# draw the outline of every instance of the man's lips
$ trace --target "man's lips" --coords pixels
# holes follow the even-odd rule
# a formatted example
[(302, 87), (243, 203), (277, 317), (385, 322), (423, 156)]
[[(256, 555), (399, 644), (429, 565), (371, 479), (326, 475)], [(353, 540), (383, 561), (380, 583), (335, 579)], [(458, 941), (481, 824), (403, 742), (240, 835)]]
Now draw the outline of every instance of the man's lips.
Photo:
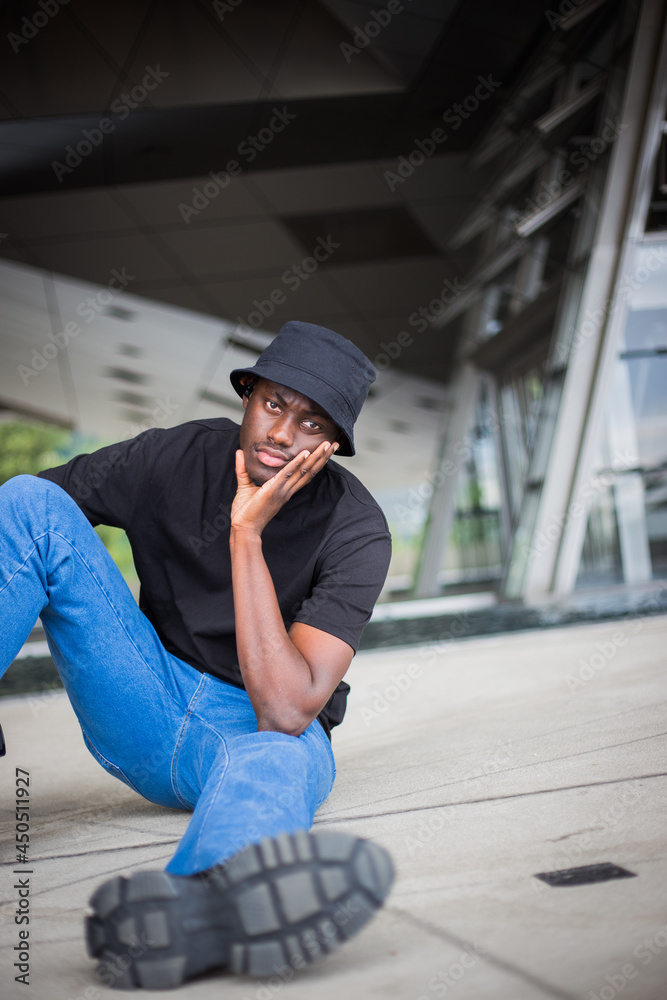
[(290, 459), (279, 452), (264, 447), (256, 449), (256, 453), (260, 462), (266, 466), (274, 468), (279, 467), (288, 463)]

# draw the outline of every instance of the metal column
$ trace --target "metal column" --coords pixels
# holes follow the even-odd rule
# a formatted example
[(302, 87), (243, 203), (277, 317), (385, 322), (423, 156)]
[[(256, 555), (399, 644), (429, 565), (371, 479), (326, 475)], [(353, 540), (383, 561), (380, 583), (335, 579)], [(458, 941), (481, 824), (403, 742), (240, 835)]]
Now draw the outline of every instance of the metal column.
[(634, 44), (621, 113), (621, 122), (626, 126), (617, 139), (608, 171), (576, 321), (570, 355), (531, 539), (554, 536), (552, 545), (528, 561), (521, 585), (521, 594), (527, 601), (564, 596), (574, 587), (586, 527), (587, 489), (594, 474), (595, 449), (599, 438), (614, 365), (625, 320), (625, 311), (615, 299), (619, 279), (629, 271), (635, 242), (642, 234), (667, 93), (667, 40), (665, 34), (666, 11), (661, 0), (644, 0)]

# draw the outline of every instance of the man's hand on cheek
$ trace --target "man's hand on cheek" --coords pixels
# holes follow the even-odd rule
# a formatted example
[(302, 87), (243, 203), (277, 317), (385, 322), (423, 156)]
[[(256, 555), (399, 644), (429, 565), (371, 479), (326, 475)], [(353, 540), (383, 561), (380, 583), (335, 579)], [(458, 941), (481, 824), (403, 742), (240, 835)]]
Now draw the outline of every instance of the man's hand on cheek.
[(256, 486), (250, 479), (246, 469), (243, 450), (237, 450), (236, 457), (237, 492), (232, 506), (231, 523), (232, 530), (245, 530), (260, 535), (266, 525), (293, 495), (310, 482), (339, 448), (338, 444), (324, 441), (313, 452), (303, 451), (260, 487)]

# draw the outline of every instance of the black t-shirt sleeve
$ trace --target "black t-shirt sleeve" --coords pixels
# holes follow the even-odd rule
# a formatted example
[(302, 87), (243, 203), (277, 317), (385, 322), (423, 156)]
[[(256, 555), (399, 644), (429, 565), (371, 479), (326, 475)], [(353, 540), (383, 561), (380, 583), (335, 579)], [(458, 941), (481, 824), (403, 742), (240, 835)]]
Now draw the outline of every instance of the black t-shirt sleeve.
[(314, 587), (296, 615), (295, 620), (312, 626), (334, 635), (346, 642), (356, 651), (364, 628), (370, 617), (387, 575), (391, 554), (391, 540), (388, 530), (380, 524), (380, 513), (372, 510), (367, 517), (347, 526), (323, 556)]
[(73, 498), (92, 525), (104, 524), (125, 529), (131, 522), (145, 478), (150, 472), (155, 431), (151, 429), (130, 440), (102, 448), (90, 454), (79, 455), (64, 465), (41, 471), (38, 475), (57, 484)]

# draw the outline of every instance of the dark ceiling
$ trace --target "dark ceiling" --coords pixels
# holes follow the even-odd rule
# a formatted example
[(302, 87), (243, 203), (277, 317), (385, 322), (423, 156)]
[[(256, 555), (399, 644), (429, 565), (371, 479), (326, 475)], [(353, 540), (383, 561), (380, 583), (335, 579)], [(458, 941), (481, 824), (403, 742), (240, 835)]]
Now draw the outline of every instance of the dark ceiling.
[[(451, 250), (451, 237), (494, 180), (492, 167), (473, 172), (467, 155), (502, 111), (525, 67), (553, 40), (553, 10), (534, 0), (408, 0), (239, 0), (189, 3), (124, 0), (112, 3), (7, 0), (0, 8), (0, 34), (5, 50), (0, 71), (0, 258), (106, 287), (113, 271), (125, 266), (133, 275), (131, 294), (235, 322), (257, 315), (254, 304), (284, 286), (286, 273), (321, 239), (331, 238), (341, 247), (266, 319), (267, 333), (291, 317), (321, 323), (351, 338), (374, 360), (422, 309), (459, 286), (478, 259), (478, 244)], [(394, 366), (421, 377), (447, 382), (464, 317), (442, 330), (422, 330)], [(224, 176), (232, 160), (240, 173), (217, 189), (210, 175)]]
[[(91, 3), (87, 0), (50, 1), (57, 12), (38, 28), (47, 15), (33, 1), (7, 0), (0, 10), (0, 35), (7, 41), (0, 71), (0, 173), (4, 195), (204, 175), (236, 156), (239, 142), (268, 124), (277, 100), (289, 96), (289, 113), (296, 116), (284, 141), (274, 143), (247, 168), (266, 170), (321, 164), (383, 159), (404, 153), (442, 124), (443, 112), (476, 91), (480, 78), (493, 81), (494, 95), (449, 132), (443, 154), (468, 150), (494, 113), (541, 37), (550, 32), (543, 5), (532, 0), (406, 0), (372, 40), (363, 28), (378, 23), (372, 12), (386, 10), (383, 4), (294, 0), (243, 0), (241, 4), (129, 2)], [(100, 116), (124, 92), (141, 84), (145, 66), (160, 66), (169, 73), (168, 88), (159, 86), (70, 174), (59, 181), (50, 164), (61, 159), (69, 136), (72, 142), (99, 125)], [(337, 61), (314, 82), (322, 96), (309, 95), (310, 62), (320, 48)], [(207, 88), (221, 64), (230, 61), (242, 79)], [(361, 69), (375, 68), (387, 77), (381, 84)]]

